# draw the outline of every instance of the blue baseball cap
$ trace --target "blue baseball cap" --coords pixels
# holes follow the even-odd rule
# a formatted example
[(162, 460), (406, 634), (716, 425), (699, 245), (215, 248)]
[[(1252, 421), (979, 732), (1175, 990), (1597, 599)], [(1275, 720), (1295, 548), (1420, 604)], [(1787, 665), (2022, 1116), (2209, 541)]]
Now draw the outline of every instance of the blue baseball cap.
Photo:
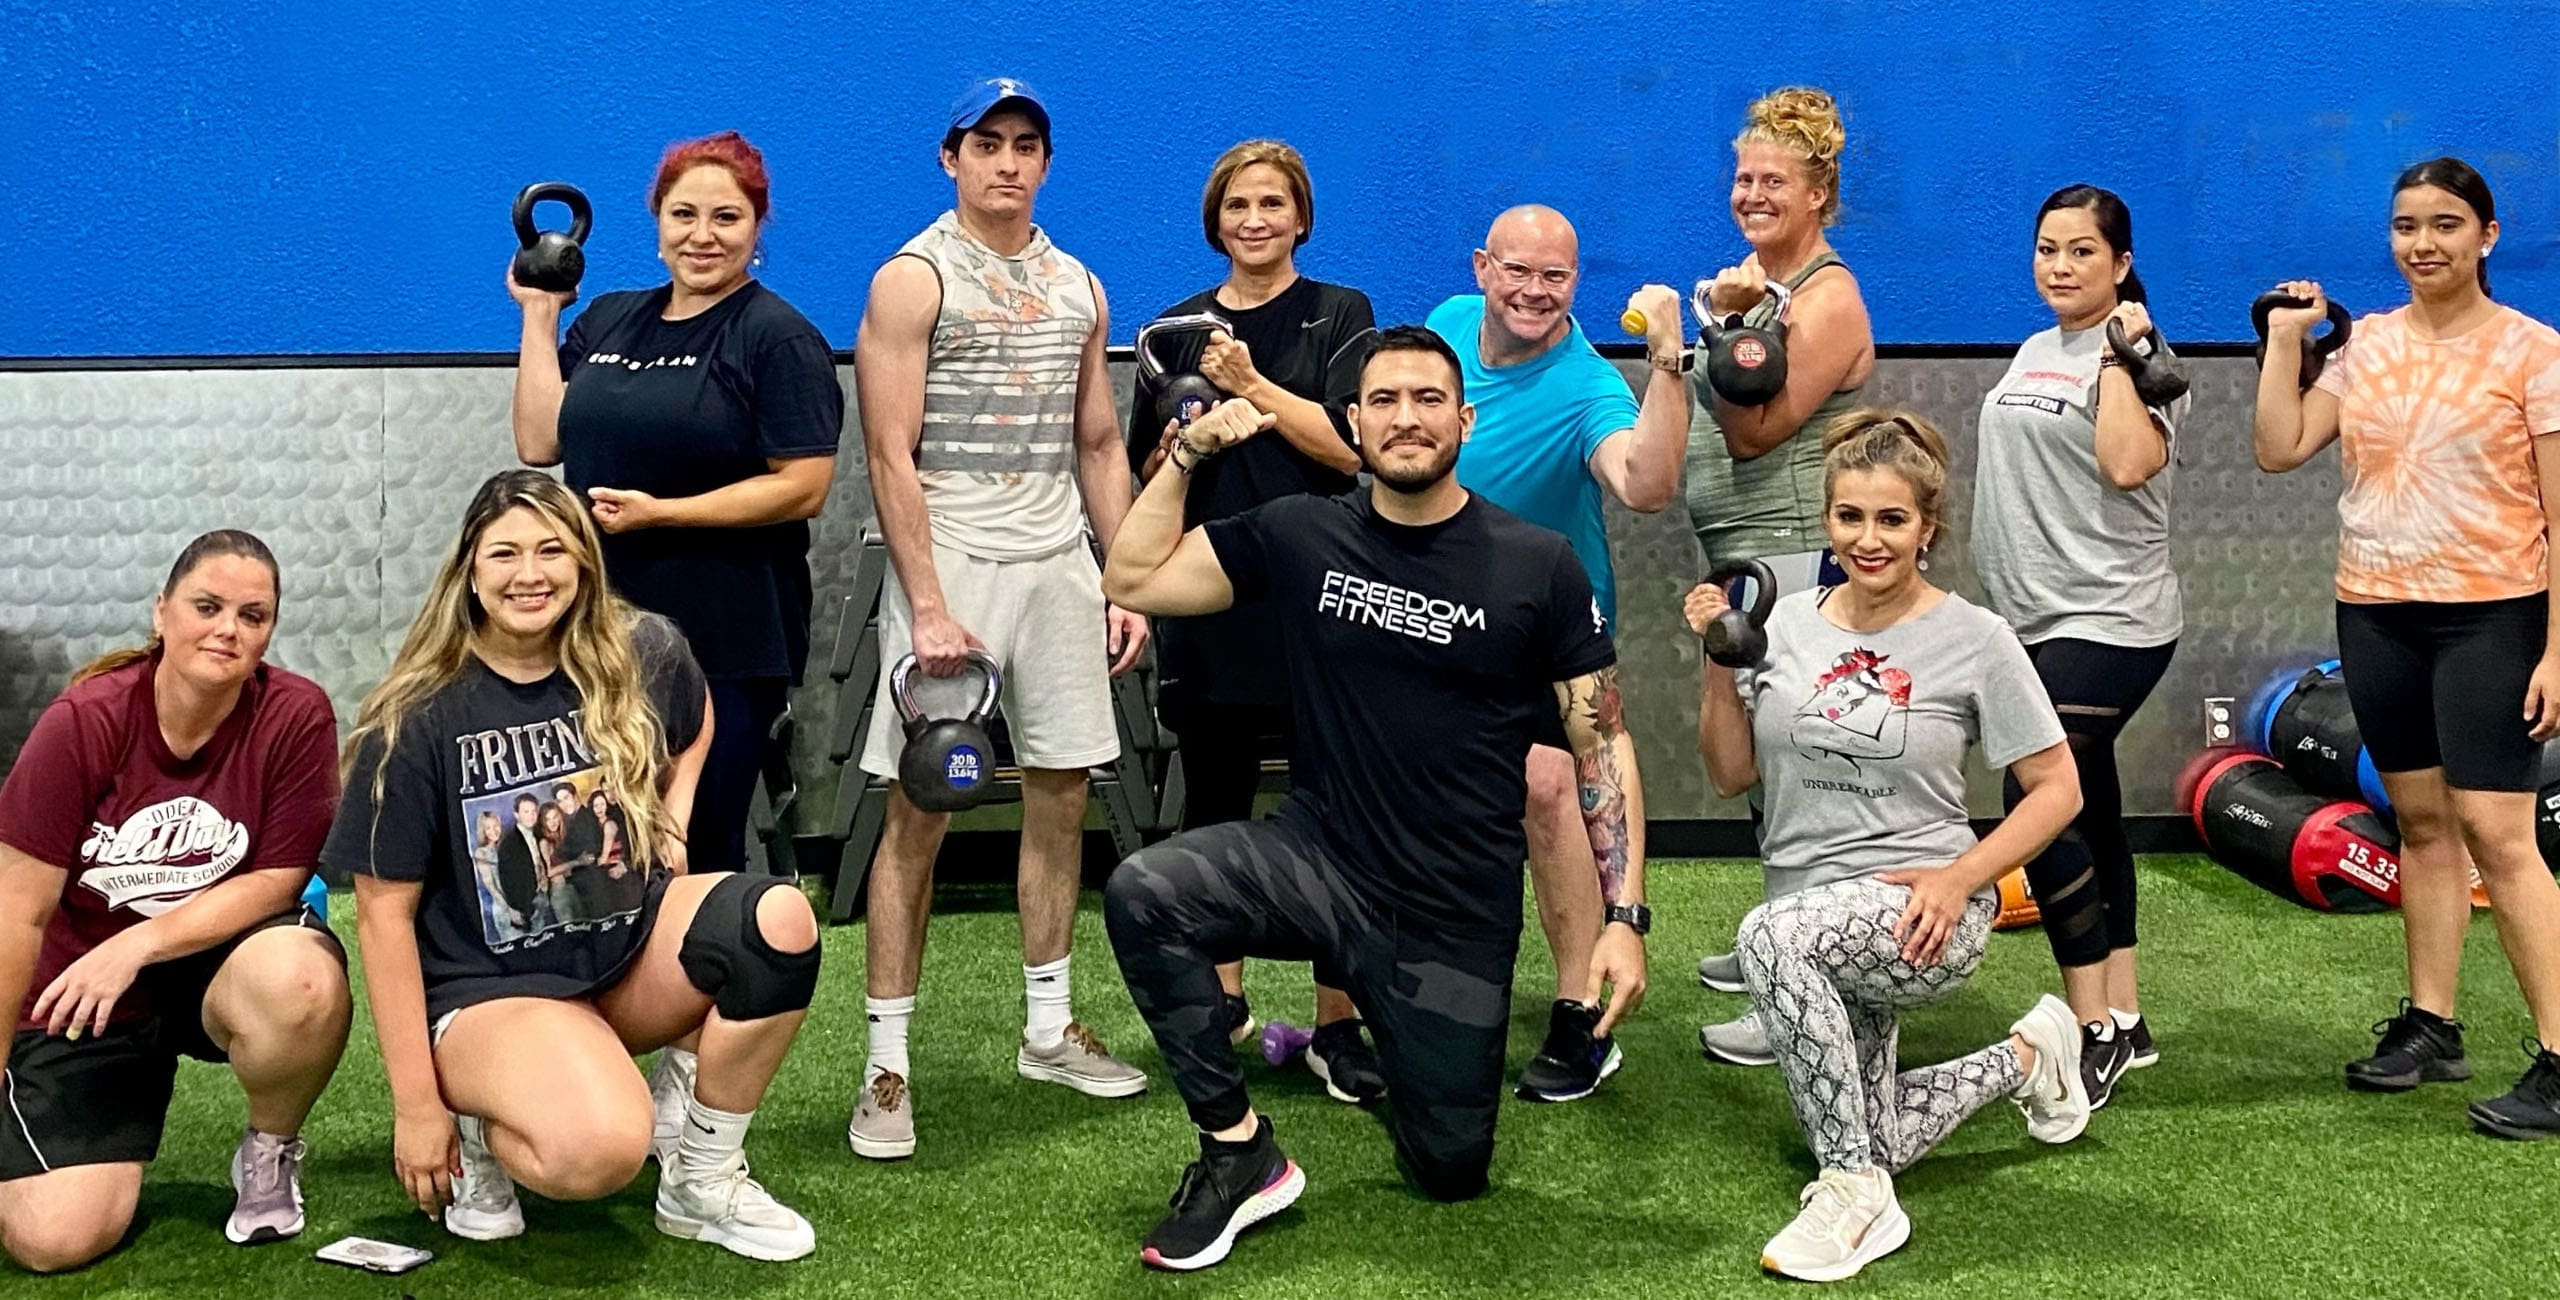
[(1036, 93), (1027, 83), (1014, 78), (998, 77), (975, 82), (953, 104), (949, 131), (953, 133), (967, 132), (1002, 107), (1018, 110), (1030, 117), (1045, 141), (1050, 136), (1051, 124), (1049, 114)]

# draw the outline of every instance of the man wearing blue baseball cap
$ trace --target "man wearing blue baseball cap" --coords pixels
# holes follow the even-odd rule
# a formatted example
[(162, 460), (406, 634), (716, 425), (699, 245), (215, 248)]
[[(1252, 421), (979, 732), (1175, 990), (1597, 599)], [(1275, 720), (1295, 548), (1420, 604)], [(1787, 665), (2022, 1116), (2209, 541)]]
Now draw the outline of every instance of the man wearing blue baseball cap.
[(1087, 531), (1107, 549), (1133, 499), (1104, 352), (1109, 311), (1098, 281), (1033, 223), (1034, 200), (1052, 160), (1049, 111), (1023, 81), (999, 77), (974, 84), (954, 103), (939, 155), (957, 202), (875, 274), (855, 353), (874, 507), (893, 562), (879, 605), (882, 678), (860, 767), (891, 782), (887, 821), (870, 873), (866, 935), (869, 1059), (848, 1138), (858, 1155), (889, 1160), (913, 1154), (915, 1134), (907, 1048), (936, 858), (949, 818), (919, 809), (896, 779), (904, 731), (887, 689), (892, 666), (910, 653), (926, 676), (950, 677), (981, 653), (1000, 669), (1005, 719), (1023, 778), (1018, 889), (1028, 1014), (1016, 1071), (1099, 1097), (1133, 1097), (1147, 1087), (1146, 1075), (1116, 1059), (1071, 1015), (1068, 972), (1089, 769), (1119, 755), (1109, 679), (1136, 663), (1149, 632), (1143, 616), (1106, 607)]

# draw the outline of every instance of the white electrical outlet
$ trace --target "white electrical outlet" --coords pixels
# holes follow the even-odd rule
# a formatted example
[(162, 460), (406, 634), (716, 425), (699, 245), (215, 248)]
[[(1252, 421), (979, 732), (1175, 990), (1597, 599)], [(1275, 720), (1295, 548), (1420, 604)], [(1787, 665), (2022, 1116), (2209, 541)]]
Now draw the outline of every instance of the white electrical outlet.
[(2228, 746), (2237, 743), (2235, 699), (2231, 697), (2206, 697), (2204, 703), (2205, 742), (2208, 747)]

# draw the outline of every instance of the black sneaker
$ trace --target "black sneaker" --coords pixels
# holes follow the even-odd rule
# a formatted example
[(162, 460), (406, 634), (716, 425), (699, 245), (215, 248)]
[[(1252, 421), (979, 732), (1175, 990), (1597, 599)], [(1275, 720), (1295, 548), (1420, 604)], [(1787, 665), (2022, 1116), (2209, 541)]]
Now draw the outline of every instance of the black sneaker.
[(2514, 1088), (2504, 1095), (2472, 1103), (2467, 1110), (2475, 1126), (2487, 1134), (2514, 1140), (2536, 1140), (2560, 1136), (2560, 1053), (2545, 1047), (2535, 1037), (2526, 1037), (2522, 1046), (2532, 1063)]
[(2146, 1068), (2158, 1063), (2159, 1055), (2146, 1019), (2137, 1015), (2131, 1025), (2118, 1027), (2130, 1050), (2130, 1057), (2126, 1066), (2127, 1071)]
[(1187, 1166), (1171, 1202), (1171, 1212), (1146, 1236), (1140, 1257), (1147, 1265), (1171, 1271), (1191, 1271), (1215, 1265), (1227, 1257), (1238, 1233), (1292, 1205), (1304, 1190), (1304, 1173), (1277, 1148), (1270, 1117), (1262, 1116), (1256, 1134), (1240, 1143), (1219, 1142), (1202, 1133), (1200, 1158)]
[(1310, 1071), (1325, 1084), (1328, 1095), (1341, 1102), (1366, 1106), (1386, 1096), (1387, 1086), (1381, 1063), (1362, 1033), (1363, 1023), (1359, 1018), (1348, 1018), (1317, 1027), (1306, 1050), (1305, 1061)]
[(2115, 1027), (2110, 1021), (2085, 1023), (2081, 1026), (2082, 1042), (2081, 1072), (2092, 1110), (2102, 1109), (2108, 1102), (2113, 1089), (2129, 1067), (2133, 1051), (2129, 1036)]
[(1231, 1047), (1241, 1045), (1254, 1038), (1259, 1026), (1249, 1009), (1247, 998), (1242, 995), (1222, 993), (1222, 1012), (1228, 1027), (1228, 1035)]
[(1619, 1070), (1624, 1060), (1614, 1040), (1594, 1036), (1600, 1013), (1599, 1009), (1561, 998), (1553, 1004), (1549, 1029), (1544, 1045), (1523, 1071), (1515, 1096), (1529, 1102), (1570, 1102), (1590, 1096), (1602, 1081)]
[(2472, 1074), (2461, 1043), (2462, 1025), (2416, 1007), (2405, 997), (2398, 1014), (2371, 1027), (2381, 1040), (2372, 1056), (2346, 1064), (2345, 1081), (2352, 1090), (2395, 1092), (2411, 1090), (2423, 1082), (2467, 1080)]

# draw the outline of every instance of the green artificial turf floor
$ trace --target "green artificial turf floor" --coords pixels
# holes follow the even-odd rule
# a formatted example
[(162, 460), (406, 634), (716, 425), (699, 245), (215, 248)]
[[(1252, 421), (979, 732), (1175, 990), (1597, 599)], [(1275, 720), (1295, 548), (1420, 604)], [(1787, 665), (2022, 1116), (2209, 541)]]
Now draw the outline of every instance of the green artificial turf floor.
[[(843, 1136), (863, 1058), (860, 926), (830, 930), (820, 999), (748, 1142), (759, 1177), (818, 1227), (819, 1253), (793, 1265), (760, 1264), (656, 1233), (649, 1214), (655, 1171), (604, 1203), (562, 1206), (527, 1198), (528, 1234), (486, 1246), (451, 1238), (407, 1206), (388, 1172), (390, 1120), (381, 1069), (365, 1017), (307, 1132), (309, 1228), (297, 1242), (241, 1249), (219, 1236), (242, 1105), (226, 1071), (189, 1063), (130, 1245), (87, 1271), (45, 1280), (0, 1271), (0, 1295), (146, 1295), (518, 1297), (557, 1292), (632, 1296), (1585, 1297), (1780, 1294), (1756, 1269), (1759, 1246), (1791, 1217), (1810, 1167), (1774, 1072), (1709, 1066), (1695, 1050), (1696, 1027), (1741, 1005), (1697, 986), (1689, 968), (1758, 896), (1757, 870), (1728, 862), (1659, 862), (1651, 869), (1653, 994), (1623, 1033), (1628, 1066), (1592, 1100), (1553, 1108), (1505, 1102), (1492, 1193), (1462, 1206), (1432, 1205), (1401, 1187), (1377, 1119), (1325, 1099), (1309, 1074), (1250, 1068), (1257, 1099), (1310, 1179), (1299, 1206), (1246, 1236), (1223, 1267), (1179, 1278), (1143, 1270), (1136, 1251), (1192, 1151), (1191, 1130), (1165, 1081), (1139, 1101), (1100, 1101), (1014, 1077), (1011, 1058), (1023, 1008), (1010, 890), (945, 892), (912, 1038), (921, 1144), (914, 1160), (885, 1166), (853, 1158)], [(2266, 895), (2200, 858), (2147, 858), (2143, 875), (2144, 989), (2164, 1060), (2129, 1080), (2076, 1145), (2034, 1145), (2013, 1108), (1995, 1104), (1899, 1181), (1913, 1240), (1846, 1286), (1868, 1296), (2552, 1296), (2560, 1284), (2560, 1142), (2515, 1145), (2473, 1135), (2462, 1106), (2512, 1083), (2527, 1022), (2485, 916), (2474, 928), (2464, 975), (2476, 1081), (2390, 1098), (2347, 1093), (2337, 1071), (2401, 992), (2396, 916), (2321, 916)], [(2056, 978), (2043, 939), (2034, 930), (2001, 935), (1969, 989), (1905, 1021), (1904, 1061), (1940, 1060), (1992, 1040)], [(1077, 1010), (1115, 1049), (1152, 1071), (1157, 1054), (1123, 993), (1090, 892), (1078, 926)], [(386, 1279), (316, 1262), (310, 1252), (347, 1233), (423, 1245), (439, 1256), (418, 1272)], [(1546, 955), (1530, 930), (1510, 1044), (1514, 1071), (1539, 1042), (1548, 999)], [(1249, 988), (1259, 1015), (1306, 1015), (1305, 970), (1257, 964)]]

